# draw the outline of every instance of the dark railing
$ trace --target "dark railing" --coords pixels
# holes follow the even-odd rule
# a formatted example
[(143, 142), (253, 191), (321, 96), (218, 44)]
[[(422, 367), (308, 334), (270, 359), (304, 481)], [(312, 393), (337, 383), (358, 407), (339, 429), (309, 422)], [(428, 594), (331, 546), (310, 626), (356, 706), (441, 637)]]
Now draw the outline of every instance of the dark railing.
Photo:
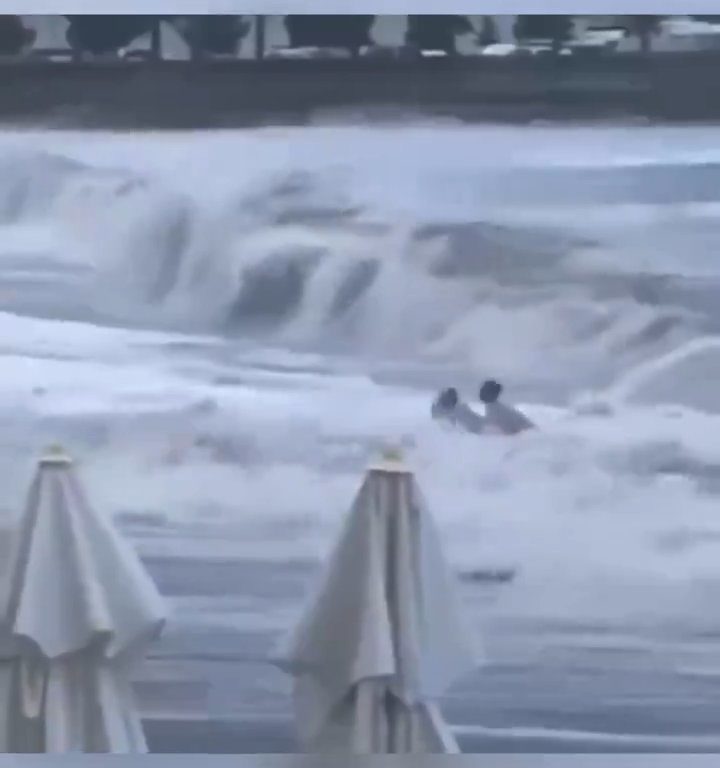
[[(311, 59), (210, 57), (193, 60), (157, 60), (151, 51), (136, 51), (126, 58), (79, 60), (68, 50), (57, 49), (27, 56), (0, 59), (0, 120), (42, 121), (90, 127), (161, 127), (194, 128), (254, 124), (288, 118), (297, 123), (319, 109), (378, 107), (455, 115), (466, 120), (502, 119), (525, 121), (539, 118), (640, 116), (652, 119), (702, 120), (720, 118), (720, 90), (710, 87), (720, 69), (720, 52), (708, 52), (582, 56), (517, 56), (499, 57), (381, 58)], [(255, 42), (257, 50), (264, 47), (263, 33), (258, 31)]]

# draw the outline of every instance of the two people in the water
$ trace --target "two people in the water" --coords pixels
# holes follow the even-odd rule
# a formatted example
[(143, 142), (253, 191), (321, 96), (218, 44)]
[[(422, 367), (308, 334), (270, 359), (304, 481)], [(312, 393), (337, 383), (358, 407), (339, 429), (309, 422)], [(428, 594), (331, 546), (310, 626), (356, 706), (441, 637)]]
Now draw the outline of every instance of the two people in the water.
[(479, 415), (468, 405), (462, 402), (456, 389), (449, 388), (441, 392), (432, 407), (432, 417), (437, 420), (441, 420), (474, 434), (498, 433), (506, 435), (514, 435), (536, 427), (531, 420), (516, 408), (500, 401), (503, 388), (496, 380), (486, 380), (479, 389), (479, 397), (485, 408), (484, 416)]

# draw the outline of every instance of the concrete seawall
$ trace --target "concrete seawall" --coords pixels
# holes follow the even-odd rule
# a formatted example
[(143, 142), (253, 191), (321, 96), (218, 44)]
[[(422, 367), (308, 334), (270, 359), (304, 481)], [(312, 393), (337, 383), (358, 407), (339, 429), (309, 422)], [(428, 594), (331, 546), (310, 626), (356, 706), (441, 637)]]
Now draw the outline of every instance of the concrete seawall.
[(53, 62), (45, 60), (3, 61), (0, 65), (0, 121), (74, 127), (172, 129), (228, 127), (266, 123), (303, 123), (328, 110), (357, 110), (454, 116), (466, 120), (596, 119), (622, 117), (691, 121), (720, 119), (720, 91), (711, 85), (720, 67), (720, 55), (700, 53), (649, 56), (629, 55), (611, 57), (511, 58), (482, 57), (409, 61), (350, 60), (268, 61)]

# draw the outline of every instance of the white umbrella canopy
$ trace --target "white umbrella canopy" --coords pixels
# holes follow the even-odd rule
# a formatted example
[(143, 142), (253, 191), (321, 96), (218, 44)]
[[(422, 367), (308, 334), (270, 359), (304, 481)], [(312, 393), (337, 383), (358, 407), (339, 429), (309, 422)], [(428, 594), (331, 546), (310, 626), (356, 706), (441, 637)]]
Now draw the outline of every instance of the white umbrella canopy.
[(464, 626), (451, 574), (444, 559), (439, 537), (415, 479), (395, 454), (386, 454), (385, 461), (369, 470), (353, 504), (318, 595), (277, 663), (295, 677), (296, 720), (300, 737), (309, 751), (363, 754), (396, 753), (452, 753), (460, 750), (434, 702), (454, 681), (477, 666), (477, 655)]
[(71, 460), (57, 448), (42, 459), (32, 483), (18, 536), (10, 581), (6, 625), (15, 647), (6, 713), (6, 751), (60, 753), (76, 752), (147, 753), (147, 746), (131, 688), (129, 671), (142, 657), (149, 643), (160, 634), (166, 618), (164, 602), (133, 549), (116, 531), (111, 520), (96, 513), (89, 504)]

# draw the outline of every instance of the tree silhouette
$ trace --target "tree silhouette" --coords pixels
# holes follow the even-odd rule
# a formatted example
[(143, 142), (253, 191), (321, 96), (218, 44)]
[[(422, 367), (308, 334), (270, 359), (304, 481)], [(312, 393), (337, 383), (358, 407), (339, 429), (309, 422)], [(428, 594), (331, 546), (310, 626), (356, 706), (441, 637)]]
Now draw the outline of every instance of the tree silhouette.
[(409, 15), (406, 36), (406, 43), (414, 48), (421, 50), (440, 50), (452, 55), (456, 54), (456, 39), (458, 35), (474, 32), (474, 28), (466, 16), (460, 15), (429, 15)]
[(209, 15), (175, 16), (172, 23), (190, 48), (192, 57), (197, 58), (203, 55), (236, 55), (241, 42), (249, 32), (251, 25), (242, 15), (220, 14)]
[(372, 43), (370, 32), (375, 19), (374, 15), (336, 15), (286, 15), (285, 20), (285, 25), (289, 38), (291, 47), (318, 47), (341, 48), (349, 50), (353, 55), (357, 55), (360, 48)]
[(514, 28), (514, 33), (517, 40), (540, 39), (550, 39), (554, 54), (558, 54), (566, 41), (571, 38), (573, 29), (573, 16), (567, 15), (532, 15), (527, 14), (518, 16)]
[(139, 37), (150, 32), (157, 21), (158, 17), (150, 15), (67, 15), (69, 24), (66, 34), (67, 42), (74, 51), (81, 53), (89, 53), (96, 55), (115, 53), (120, 49), (125, 47)]
[(25, 27), (20, 16), (14, 15), (0, 15), (0, 55), (16, 55), (21, 53), (25, 47), (34, 43), (36, 37), (36, 33), (34, 29)]

